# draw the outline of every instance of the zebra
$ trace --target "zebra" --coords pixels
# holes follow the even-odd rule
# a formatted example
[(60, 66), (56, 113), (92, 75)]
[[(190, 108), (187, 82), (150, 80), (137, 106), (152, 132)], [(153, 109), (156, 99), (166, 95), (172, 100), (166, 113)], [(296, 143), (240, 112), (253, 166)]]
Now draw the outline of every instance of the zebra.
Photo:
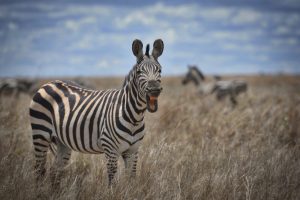
[(205, 78), (205, 77), (201, 71), (196, 67), (198, 66), (188, 66), (188, 71), (182, 82), (184, 85), (190, 82), (193, 82), (199, 89), (199, 93), (202, 94), (211, 94), (215, 93), (216, 94), (216, 98), (218, 101), (223, 100), (228, 95), (232, 105), (234, 106), (238, 103), (236, 99), (237, 95), (241, 93), (246, 92), (248, 87), (246, 82), (241, 80), (221, 80), (221, 76), (214, 76), (215, 82), (213, 83), (208, 83), (204, 82)]
[(0, 81), (0, 95), (3, 94), (7, 95), (14, 96), (18, 97), (21, 93), (32, 95), (37, 91), (37, 87), (38, 81), (36, 80), (22, 79), (18, 79), (8, 78)]
[(143, 43), (138, 38), (132, 42), (132, 51), (136, 59), (136, 63), (125, 78), (123, 85), (120, 89), (95, 90), (83, 88), (78, 85), (71, 82), (56, 80), (43, 85), (34, 96), (30, 105), (30, 114), (34, 151), (36, 160), (35, 169), (38, 181), (43, 177), (46, 171), (45, 166), (47, 153), (49, 149), (53, 151), (55, 155), (55, 159), (50, 171), (52, 177), (60, 177), (62, 169), (68, 164), (73, 150), (79, 152), (91, 154), (104, 154), (107, 161), (108, 184), (110, 185), (114, 182), (114, 177), (117, 170), (117, 162), (120, 156), (123, 158), (125, 165), (125, 172), (131, 177), (135, 177), (138, 155), (138, 150), (145, 133), (145, 122), (144, 118), (146, 110), (152, 113), (156, 112), (158, 108), (158, 98), (162, 90), (161, 83), (161, 66), (157, 58), (162, 55), (164, 47), (164, 42), (160, 39), (154, 40), (152, 54), (149, 54), (149, 44), (147, 45), (145, 55), (143, 52)]
[(205, 80), (205, 78), (204, 74), (200, 71), (198, 67), (194, 65), (188, 65), (188, 71), (186, 75), (182, 81), (182, 84), (185, 85), (191, 81), (195, 83), (194, 84), (197, 86), (200, 85), (200, 82)]
[(182, 84), (185, 85), (191, 82), (196, 86), (198, 90), (201, 95), (205, 94), (209, 94), (212, 88), (213, 88), (213, 84), (212, 83), (208, 83), (204, 82), (206, 80), (205, 76), (199, 68), (195, 65), (188, 65), (188, 71), (182, 80)]
[(214, 87), (211, 92), (212, 93), (216, 93), (216, 96), (217, 100), (221, 100), (225, 98), (227, 96), (229, 96), (231, 102), (234, 107), (237, 103), (236, 96), (239, 94), (247, 91), (247, 84), (245, 81), (237, 80), (233, 80), (231, 81), (217, 81), (214, 86)]

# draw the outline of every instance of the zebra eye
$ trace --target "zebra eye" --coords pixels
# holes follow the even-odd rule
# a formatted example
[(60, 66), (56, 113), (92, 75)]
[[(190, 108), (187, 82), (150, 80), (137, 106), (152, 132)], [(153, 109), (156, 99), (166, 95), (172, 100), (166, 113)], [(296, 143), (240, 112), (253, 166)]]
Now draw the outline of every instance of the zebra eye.
[(158, 72), (161, 73), (161, 69), (159, 69)]
[(137, 70), (136, 74), (137, 72), (137, 75), (139, 75), (143, 72), (141, 70)]

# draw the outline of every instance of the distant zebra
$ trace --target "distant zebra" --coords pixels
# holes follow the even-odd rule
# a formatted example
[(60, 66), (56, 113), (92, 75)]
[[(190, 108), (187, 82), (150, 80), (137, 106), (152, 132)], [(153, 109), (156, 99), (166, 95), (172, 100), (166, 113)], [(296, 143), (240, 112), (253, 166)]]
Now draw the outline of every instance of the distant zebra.
[(73, 79), (74, 82), (80, 86), (82, 86), (84, 88), (95, 89), (95, 86), (88, 81), (88, 80), (81, 77), (75, 77), (77, 78)]
[(205, 77), (204, 75), (199, 68), (195, 65), (188, 65), (188, 70), (186, 74), (182, 80), (182, 84), (185, 85), (191, 82), (192, 83), (196, 86), (198, 90), (201, 95), (206, 94), (210, 94), (211, 90), (214, 86), (214, 83), (207, 83), (203, 81), (205, 81)]
[(196, 86), (200, 85), (201, 82), (205, 80), (205, 76), (203, 74), (198, 68), (197, 66), (193, 65), (188, 65), (188, 71), (182, 81), (182, 84), (185, 85), (190, 82), (193, 82)]
[(205, 78), (205, 77), (201, 71), (196, 67), (198, 66), (188, 66), (188, 71), (183, 79), (182, 84), (188, 84), (186, 83), (192, 82), (198, 87), (200, 95), (201, 94), (210, 94), (215, 93), (216, 95), (217, 100), (222, 100), (227, 96), (229, 96), (229, 99), (234, 107), (237, 103), (236, 97), (239, 94), (247, 91), (247, 84), (245, 81), (235, 80), (227, 80), (221, 81), (221, 77), (216, 75), (214, 76), (215, 82), (204, 82)]
[(216, 93), (216, 97), (218, 100), (222, 100), (223, 99), (227, 96), (229, 96), (231, 102), (234, 107), (237, 103), (236, 96), (239, 94), (247, 91), (247, 83), (244, 81), (232, 80), (234, 81), (220, 81), (216, 82), (214, 87), (211, 92), (212, 93)]
[(111, 184), (117, 169), (117, 162), (119, 155), (124, 159), (126, 170), (131, 176), (135, 176), (138, 154), (138, 150), (145, 133), (144, 131), (145, 125), (144, 118), (146, 109), (152, 113), (157, 111), (158, 107), (158, 97), (162, 89), (161, 84), (161, 66), (158, 61), (158, 57), (163, 53), (164, 45), (162, 39), (157, 39), (153, 45), (152, 55), (149, 55), (149, 44), (147, 45), (145, 54), (143, 54), (143, 43), (139, 40), (134, 40), (132, 46), (132, 50), (137, 59), (137, 62), (126, 77), (122, 89), (112, 89), (99, 91), (83, 88), (75, 84), (58, 80), (43, 85), (34, 96), (30, 106), (30, 114), (36, 162), (35, 168), (39, 179), (45, 174), (46, 155), (49, 148), (56, 147), (56, 158), (52, 167), (51, 172), (58, 177), (61, 171), (59, 169), (67, 165), (71, 155), (72, 150), (84, 153), (97, 154), (104, 153), (107, 160), (107, 167), (109, 184)]
[(0, 95), (5, 94), (3, 95), (19, 96), (20, 93), (28, 94), (33, 95), (37, 90), (37, 80), (24, 79), (20, 79), (8, 78), (6, 79), (0, 80)]

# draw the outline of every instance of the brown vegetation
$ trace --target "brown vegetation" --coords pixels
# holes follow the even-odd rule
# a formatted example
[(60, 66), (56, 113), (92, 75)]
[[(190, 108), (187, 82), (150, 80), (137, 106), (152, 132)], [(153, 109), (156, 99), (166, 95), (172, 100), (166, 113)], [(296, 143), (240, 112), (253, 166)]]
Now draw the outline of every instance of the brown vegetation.
[[(29, 96), (22, 94), (17, 98), (2, 96), (0, 102), (0, 199), (223, 199), (299, 199), (300, 195), (300, 77), (273, 77), (263, 76), (261, 77), (241, 77), (249, 83), (249, 92), (238, 97), (239, 104), (232, 110), (229, 102), (217, 102), (213, 96), (196, 96), (196, 89), (192, 86), (182, 86), (179, 78), (164, 78), (162, 82), (164, 89), (159, 101), (159, 111), (153, 114), (147, 113), (146, 120), (146, 136), (140, 149), (137, 178), (130, 180), (124, 176), (123, 165), (121, 161), (116, 185), (112, 188), (108, 188), (104, 155), (89, 155), (74, 153), (71, 159), (71, 164), (67, 167), (59, 190), (53, 193), (47, 178), (40, 188), (36, 190), (33, 169), (34, 161), (28, 115)], [(99, 89), (115, 87), (121, 87), (122, 79), (94, 79), (89, 80)], [(50, 160), (53, 155), (49, 154)]]

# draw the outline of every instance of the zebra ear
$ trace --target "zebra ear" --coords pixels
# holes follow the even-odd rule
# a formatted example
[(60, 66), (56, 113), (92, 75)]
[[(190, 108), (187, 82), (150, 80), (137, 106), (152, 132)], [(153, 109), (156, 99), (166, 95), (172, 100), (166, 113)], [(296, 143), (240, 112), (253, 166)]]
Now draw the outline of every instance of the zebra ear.
[(153, 45), (152, 55), (156, 60), (163, 52), (164, 48), (164, 44), (162, 40), (161, 39), (157, 39), (157, 41), (156, 39)]
[(132, 44), (132, 50), (133, 54), (137, 57), (137, 60), (140, 60), (143, 56), (143, 44), (140, 40), (136, 39), (135, 39)]

